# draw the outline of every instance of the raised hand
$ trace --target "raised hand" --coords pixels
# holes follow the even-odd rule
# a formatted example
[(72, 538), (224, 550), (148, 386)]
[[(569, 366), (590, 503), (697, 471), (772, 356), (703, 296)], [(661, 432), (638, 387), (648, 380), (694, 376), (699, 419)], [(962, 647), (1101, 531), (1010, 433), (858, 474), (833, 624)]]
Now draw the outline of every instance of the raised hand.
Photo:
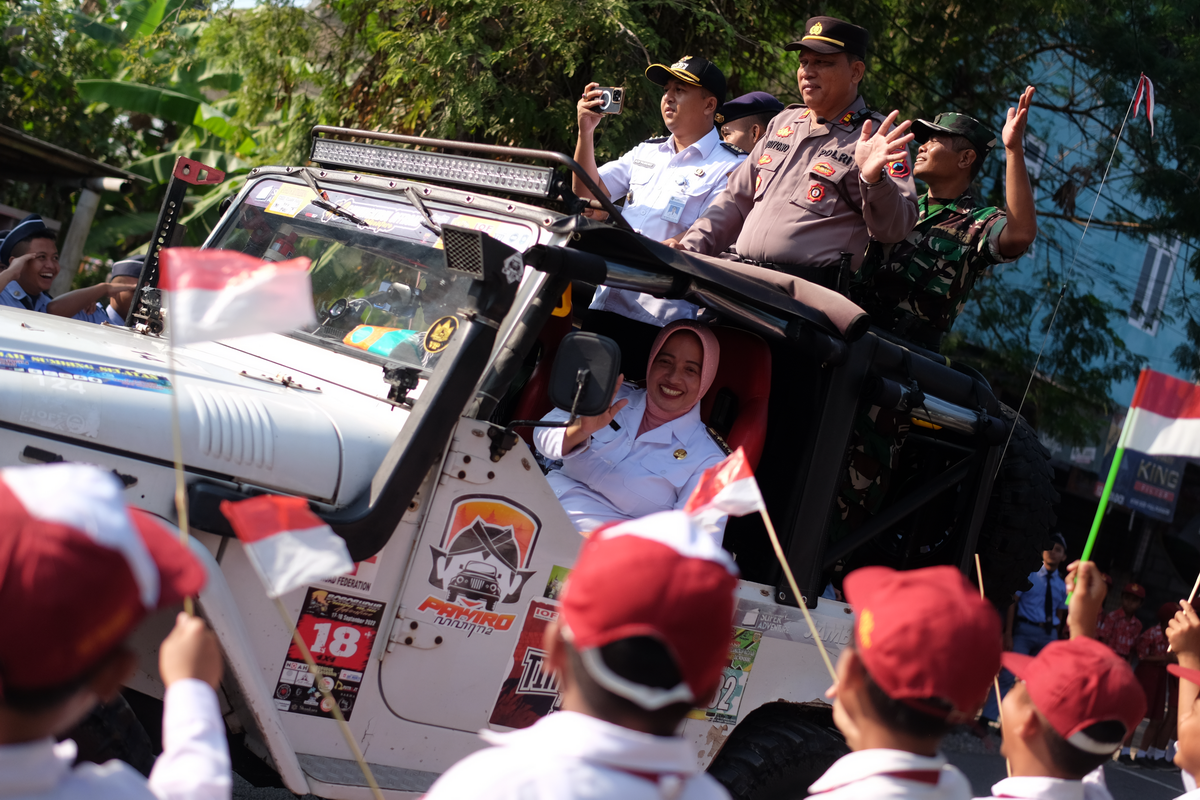
[(578, 417), (575, 422), (566, 427), (563, 445), (563, 453), (569, 453), (576, 447), (586, 442), (593, 433), (610, 424), (618, 412), (630, 402), (626, 399), (617, 401), (616, 397), (623, 383), (623, 374), (620, 374), (616, 383), (610, 406), (605, 412), (599, 415), (590, 417)]
[(593, 132), (603, 118), (602, 114), (595, 110), (602, 104), (602, 92), (598, 91), (599, 83), (591, 82), (586, 86), (580, 99), (577, 103), (577, 116), (580, 132), (589, 134)]
[(1099, 614), (1107, 592), (1107, 586), (1100, 571), (1093, 562), (1077, 561), (1067, 567), (1066, 586), (1071, 598), (1068, 613), (1068, 619), (1072, 638), (1085, 637), (1094, 638)]
[(908, 119), (892, 128), (899, 111), (892, 111), (880, 125), (878, 132), (873, 134), (874, 127), (871, 119), (864, 122), (860, 136), (855, 148), (855, 160), (865, 181), (872, 184), (880, 181), (885, 167), (890, 163), (901, 161), (908, 157), (907, 144), (914, 139), (913, 134), (907, 132), (912, 123)]
[(216, 637), (201, 618), (181, 613), (177, 615), (176, 625), (160, 646), (159, 655), (160, 674), (167, 687), (179, 680), (192, 678), (204, 681), (215, 689), (219, 685), (223, 672), (223, 661)]
[(1002, 132), (1002, 141), (1006, 149), (1012, 151), (1022, 151), (1026, 125), (1030, 103), (1035, 90), (1034, 86), (1028, 86), (1020, 97), (1016, 107), (1008, 109), (1006, 122)]
[(1178, 655), (1180, 665), (1189, 668), (1200, 668), (1200, 618), (1189, 602), (1181, 599), (1180, 604), (1181, 608), (1168, 625), (1166, 632), (1171, 650)]

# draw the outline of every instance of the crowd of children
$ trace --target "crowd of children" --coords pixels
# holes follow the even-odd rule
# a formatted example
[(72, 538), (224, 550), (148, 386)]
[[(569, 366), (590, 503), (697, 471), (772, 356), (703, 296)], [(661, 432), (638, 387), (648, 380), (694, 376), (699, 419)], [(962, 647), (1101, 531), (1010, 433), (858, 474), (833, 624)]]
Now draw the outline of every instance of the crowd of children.
[[(951, 727), (975, 719), (1002, 664), (1018, 679), (1001, 703), (1002, 749), (1012, 775), (992, 788), (994, 798), (1111, 800), (1101, 771), (1146, 715), (1149, 679), (1096, 637), (1118, 631), (1144, 665), (1164, 665), (1167, 642), (1179, 661), (1164, 668), (1180, 679), (1177, 756), (1191, 800), (1200, 800), (1192, 775), (1200, 768), (1200, 617), (1187, 601), (1160, 610), (1164, 625), (1142, 633), (1130, 621), (1140, 595), (1126, 586), (1123, 608), (1101, 619), (1106, 581), (1092, 563), (1077, 562), (1068, 569), (1070, 639), (1049, 643), (1034, 656), (1002, 651), (1002, 619), (960, 572), (948, 566), (902, 571), (870, 566), (848, 574), (843, 587), (856, 617), (852, 641), (843, 649), (830, 691), (834, 721), (851, 749), (805, 791), (829, 800), (879, 797), (966, 800), (972, 793), (967, 778), (938, 751)], [(0, 652), (0, 798), (229, 798), (232, 777), (216, 693), (223, 669), (218, 645), (201, 620), (182, 614), (160, 650), (160, 670), (165, 684), (164, 749), (147, 781), (121, 762), (74, 766), (75, 744), (54, 739), (121, 686), (135, 660), (124, 642), (144, 615), (198, 592), (206, 574), (188, 550), (152, 517), (122, 504), (120, 482), (98, 469), (75, 465), (0, 470), (0, 605), (10, 613)], [(727, 659), (738, 580), (734, 561), (683, 512), (672, 511), (599, 529), (587, 541), (563, 591), (560, 617), (548, 629), (544, 643), (562, 691), (562, 709), (521, 731), (482, 733), (489, 746), (453, 766), (429, 789), (428, 800), (575, 798), (717, 800), (728, 796), (718, 782), (697, 768), (691, 746), (676, 733), (689, 710), (712, 695)]]

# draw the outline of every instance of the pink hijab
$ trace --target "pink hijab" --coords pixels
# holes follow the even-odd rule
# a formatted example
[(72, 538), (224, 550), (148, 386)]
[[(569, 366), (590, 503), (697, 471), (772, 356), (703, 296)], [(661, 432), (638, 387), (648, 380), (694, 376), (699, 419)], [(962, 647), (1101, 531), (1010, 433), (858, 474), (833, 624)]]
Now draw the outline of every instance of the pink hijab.
[[(716, 335), (706, 326), (691, 319), (683, 319), (671, 323), (661, 329), (653, 344), (647, 367), (647, 377), (657, 355), (670, 336), (681, 330), (691, 331), (700, 339), (703, 354), (700, 385), (696, 403), (699, 403), (714, 381), (719, 363), (720, 349)], [(673, 414), (656, 407), (653, 393), (648, 391), (646, 406), (637, 436), (690, 412), (695, 404), (682, 413)]]

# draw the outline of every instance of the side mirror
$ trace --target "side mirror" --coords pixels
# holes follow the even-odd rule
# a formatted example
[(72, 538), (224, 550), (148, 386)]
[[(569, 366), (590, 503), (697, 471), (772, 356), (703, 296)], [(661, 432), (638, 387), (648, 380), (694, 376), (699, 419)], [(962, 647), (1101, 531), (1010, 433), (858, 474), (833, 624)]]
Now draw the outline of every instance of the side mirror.
[(553, 365), (548, 392), (551, 402), (558, 408), (571, 412), (573, 416), (595, 416), (605, 412), (609, 407), (620, 371), (620, 349), (612, 339), (593, 333), (574, 331), (563, 338)]

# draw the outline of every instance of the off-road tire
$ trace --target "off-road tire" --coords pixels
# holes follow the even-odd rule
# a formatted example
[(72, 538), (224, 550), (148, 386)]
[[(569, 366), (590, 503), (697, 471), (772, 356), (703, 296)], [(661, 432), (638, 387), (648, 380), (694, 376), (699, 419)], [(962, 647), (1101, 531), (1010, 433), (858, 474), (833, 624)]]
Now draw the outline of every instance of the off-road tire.
[(1054, 509), (1060, 498), (1053, 486), (1054, 472), (1049, 462), (1049, 453), (1032, 428), (1009, 407), (1002, 405), (1001, 410), (1007, 420), (1014, 421), (1014, 429), (998, 474), (993, 485), (986, 517), (980, 532), (976, 550), (980, 556), (985, 594), (1001, 611), (1011, 604), (1013, 592), (1029, 589), (1028, 575), (1037, 570), (1056, 521)]
[(63, 738), (73, 739), (78, 747), (78, 760), (101, 764), (113, 759), (123, 760), (143, 775), (148, 776), (155, 760), (155, 754), (150, 736), (124, 697), (119, 693), (112, 702), (98, 706)]
[(786, 706), (763, 708), (736, 729), (707, 770), (728, 790), (733, 800), (788, 800), (806, 797), (810, 785), (825, 772), (832, 763), (849, 751), (843, 739), (832, 729), (808, 719), (798, 710)]

